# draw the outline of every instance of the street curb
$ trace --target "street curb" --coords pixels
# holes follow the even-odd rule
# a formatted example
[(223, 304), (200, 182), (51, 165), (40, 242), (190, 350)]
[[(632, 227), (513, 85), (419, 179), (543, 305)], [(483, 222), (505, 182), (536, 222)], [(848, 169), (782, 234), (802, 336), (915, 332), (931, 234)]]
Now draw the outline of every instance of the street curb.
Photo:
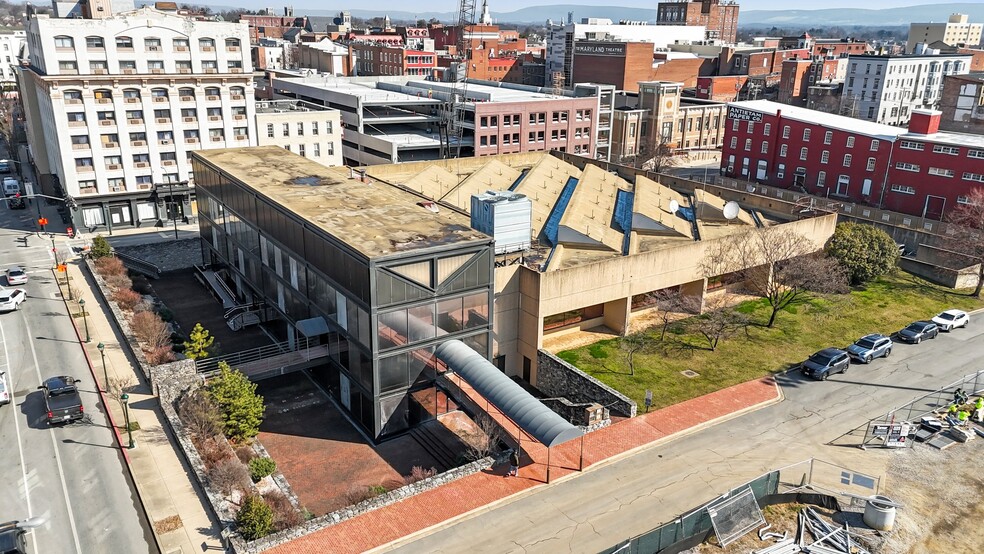
[[(124, 458), (126, 469), (131, 481), (142, 511), (147, 521), (154, 539), (158, 552), (163, 552), (163, 547), (159, 536), (155, 528), (154, 523), (146, 509), (138, 482), (133, 472), (128, 449), (123, 446), (122, 437), (108, 404), (106, 392), (100, 386), (95, 370), (76, 322), (68, 303), (69, 301), (62, 292), (62, 288), (58, 278), (58, 272), (53, 269), (52, 273), (61, 295), (86, 362), (92, 376), (106, 415), (115, 436), (118, 447)], [(68, 277), (68, 272), (66, 269), (66, 287), (71, 287)]]
[(776, 392), (776, 397), (767, 400), (718, 417), (625, 451), (587, 466), (582, 471), (570, 473), (555, 479), (549, 483), (539, 483), (443, 521), (400, 538), (367, 550), (367, 554), (386, 552), (409, 544), (415, 541), (457, 524), (539, 492), (543, 490), (577, 478), (585, 473), (601, 468), (652, 448), (656, 447), (738, 417), (781, 402), (785, 399), (784, 394), (775, 377), (766, 377), (762, 379), (771, 379)]

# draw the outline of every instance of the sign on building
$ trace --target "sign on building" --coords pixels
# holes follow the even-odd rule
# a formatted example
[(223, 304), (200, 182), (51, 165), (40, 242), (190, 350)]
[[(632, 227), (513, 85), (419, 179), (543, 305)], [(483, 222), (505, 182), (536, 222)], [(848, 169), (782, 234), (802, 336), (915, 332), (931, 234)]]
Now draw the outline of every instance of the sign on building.
[(626, 52), (625, 43), (591, 42), (579, 42), (574, 44), (574, 51), (575, 55), (579, 54), (584, 55), (617, 56), (625, 56)]
[(729, 106), (728, 119), (757, 122), (761, 122), (763, 119), (763, 113), (734, 106)]

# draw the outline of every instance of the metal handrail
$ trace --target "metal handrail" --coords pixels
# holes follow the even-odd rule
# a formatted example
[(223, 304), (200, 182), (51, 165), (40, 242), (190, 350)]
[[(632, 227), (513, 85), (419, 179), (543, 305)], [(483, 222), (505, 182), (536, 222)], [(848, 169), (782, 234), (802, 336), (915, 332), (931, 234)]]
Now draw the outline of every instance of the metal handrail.
[(159, 278), (162, 270), (156, 265), (150, 262), (114, 250), (114, 255), (122, 261), (134, 265), (136, 270), (144, 270), (146, 273), (155, 278)]
[(216, 370), (220, 362), (225, 362), (231, 367), (235, 368), (236, 366), (255, 361), (268, 357), (296, 350), (296, 348), (291, 348), (289, 340), (284, 342), (259, 347), (247, 350), (224, 355), (195, 360), (196, 370), (200, 373), (208, 372)]

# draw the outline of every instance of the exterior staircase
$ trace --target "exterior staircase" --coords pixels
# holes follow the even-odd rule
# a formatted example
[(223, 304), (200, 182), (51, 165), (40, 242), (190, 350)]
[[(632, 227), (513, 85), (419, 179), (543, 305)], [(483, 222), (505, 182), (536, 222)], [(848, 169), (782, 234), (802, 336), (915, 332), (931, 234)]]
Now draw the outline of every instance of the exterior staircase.
[(447, 470), (457, 466), (458, 454), (459, 450), (447, 444), (448, 436), (457, 441), (453, 434), (437, 420), (430, 420), (412, 429), (410, 433), (411, 437), (419, 444)]

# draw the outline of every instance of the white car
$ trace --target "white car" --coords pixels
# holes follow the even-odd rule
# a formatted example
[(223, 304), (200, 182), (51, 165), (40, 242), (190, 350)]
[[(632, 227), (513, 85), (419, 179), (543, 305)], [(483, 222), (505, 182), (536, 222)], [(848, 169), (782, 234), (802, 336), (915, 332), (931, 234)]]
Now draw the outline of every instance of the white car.
[(21, 303), (23, 303), (27, 297), (25, 290), (17, 288), (13, 289), (0, 289), (0, 312), (8, 312), (17, 310)]
[(0, 372), (0, 405), (9, 404), (11, 401), (11, 391), (7, 381), (6, 372)]
[(938, 325), (943, 331), (949, 331), (956, 328), (968, 326), (969, 321), (969, 315), (961, 310), (951, 309), (942, 312), (936, 316), (932, 318), (932, 321)]
[(23, 285), (28, 283), (28, 275), (20, 266), (12, 266), (6, 270), (6, 276), (7, 284), (11, 286), (16, 285)]

